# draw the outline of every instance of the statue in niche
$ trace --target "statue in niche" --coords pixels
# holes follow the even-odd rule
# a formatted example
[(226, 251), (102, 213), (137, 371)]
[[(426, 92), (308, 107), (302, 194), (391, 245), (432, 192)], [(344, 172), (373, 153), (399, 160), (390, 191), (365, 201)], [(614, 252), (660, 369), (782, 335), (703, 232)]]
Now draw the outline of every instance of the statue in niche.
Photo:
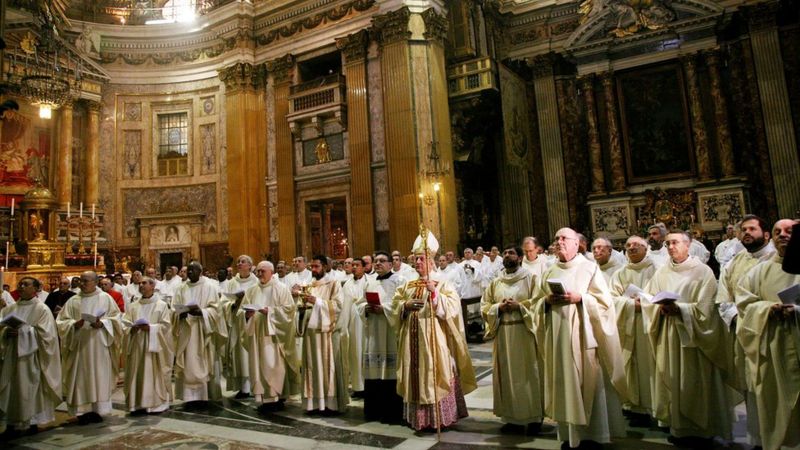
[(317, 162), (319, 164), (330, 162), (331, 160), (330, 150), (327, 142), (324, 137), (320, 137), (316, 144), (315, 151)]
[(82, 32), (75, 41), (75, 46), (83, 53), (93, 58), (99, 58), (101, 39), (99, 33), (94, 32), (91, 27), (85, 27)]

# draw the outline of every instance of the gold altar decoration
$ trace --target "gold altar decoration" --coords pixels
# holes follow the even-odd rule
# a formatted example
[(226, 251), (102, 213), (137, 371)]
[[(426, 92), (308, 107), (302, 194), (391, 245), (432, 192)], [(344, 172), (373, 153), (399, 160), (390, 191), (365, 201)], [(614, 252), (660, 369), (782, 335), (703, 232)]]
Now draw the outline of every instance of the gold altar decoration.
[(579, 7), (582, 23), (595, 19), (604, 21), (611, 35), (620, 38), (632, 35), (643, 30), (656, 30), (664, 28), (678, 17), (666, 1), (658, 0), (584, 0)]
[(58, 268), (65, 268), (65, 262), (66, 244), (57, 242), (57, 209), (58, 203), (51, 191), (37, 182), (37, 186), (26, 193), (24, 199), (20, 204), (22, 215), (20, 231), (20, 240), (27, 243), (27, 269), (32, 270)]

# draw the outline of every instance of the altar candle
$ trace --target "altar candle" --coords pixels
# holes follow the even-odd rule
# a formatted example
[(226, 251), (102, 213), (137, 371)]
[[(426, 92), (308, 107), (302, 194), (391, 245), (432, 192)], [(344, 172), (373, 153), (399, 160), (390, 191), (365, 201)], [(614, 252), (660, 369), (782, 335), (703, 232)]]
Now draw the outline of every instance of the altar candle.
[(79, 214), (80, 218), (82, 218), (83, 206), (83, 202), (80, 202), (79, 209)]
[(95, 205), (96, 204), (92, 203), (92, 220), (96, 219), (95, 218)]
[(10, 215), (13, 216), (14, 216), (15, 204), (15, 200), (16, 199), (12, 198), (11, 206), (11, 210)]
[(95, 243), (94, 246), (94, 252), (93, 250), (94, 256), (94, 261), (93, 266), (96, 267), (97, 265), (97, 243)]
[(5, 269), (7, 270), (9, 266), (9, 249), (10, 243), (8, 240), (6, 243), (6, 252), (5, 265)]
[(70, 217), (70, 202), (68, 202), (67, 207), (67, 219), (71, 218)]

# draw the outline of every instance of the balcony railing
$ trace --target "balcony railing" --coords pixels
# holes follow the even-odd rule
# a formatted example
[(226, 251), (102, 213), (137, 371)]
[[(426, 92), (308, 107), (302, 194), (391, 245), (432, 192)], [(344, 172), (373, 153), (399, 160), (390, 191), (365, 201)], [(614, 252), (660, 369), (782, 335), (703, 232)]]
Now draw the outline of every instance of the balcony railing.
[(448, 68), (448, 89), (450, 97), (458, 97), (476, 93), (488, 89), (492, 89), (497, 90), (496, 79), (496, 68), (494, 62), (489, 58), (480, 58), (453, 65)]
[(338, 74), (334, 74), (297, 84), (291, 87), (289, 98), (290, 106), (289, 115), (340, 106), (345, 103), (346, 87), (344, 77)]

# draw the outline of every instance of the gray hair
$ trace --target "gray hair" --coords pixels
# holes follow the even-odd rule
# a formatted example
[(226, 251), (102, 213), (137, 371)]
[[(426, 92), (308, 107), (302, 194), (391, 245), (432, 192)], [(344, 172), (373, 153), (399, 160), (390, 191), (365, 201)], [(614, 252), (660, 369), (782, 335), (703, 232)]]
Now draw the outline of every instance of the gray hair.
[(665, 237), (668, 233), (667, 228), (665, 224), (661, 222), (658, 222), (648, 227), (648, 231), (652, 229), (657, 228), (659, 231), (662, 237)]
[(249, 255), (243, 254), (237, 258), (237, 262), (242, 259), (244, 259), (248, 264), (252, 266), (253, 264), (253, 260)]
[(270, 261), (264, 260), (260, 262), (259, 262), (257, 266), (256, 267), (258, 270), (258, 267), (263, 266), (267, 267), (270, 271), (270, 272), (274, 272), (275, 270), (274, 266), (273, 265)]

